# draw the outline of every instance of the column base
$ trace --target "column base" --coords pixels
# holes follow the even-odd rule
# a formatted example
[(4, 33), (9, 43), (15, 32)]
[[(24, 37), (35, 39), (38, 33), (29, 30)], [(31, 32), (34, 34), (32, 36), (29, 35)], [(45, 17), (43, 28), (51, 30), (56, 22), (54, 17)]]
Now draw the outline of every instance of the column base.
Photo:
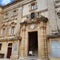
[(9, 58), (12, 60), (17, 60), (18, 59), (18, 55), (13, 55)]
[(24, 60), (24, 57), (20, 56), (19, 59), (20, 60)]

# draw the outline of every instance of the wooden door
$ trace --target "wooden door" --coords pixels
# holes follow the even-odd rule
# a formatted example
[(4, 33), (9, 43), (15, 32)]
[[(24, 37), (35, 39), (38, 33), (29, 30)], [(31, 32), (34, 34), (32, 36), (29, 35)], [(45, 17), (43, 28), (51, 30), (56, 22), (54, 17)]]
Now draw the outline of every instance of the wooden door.
[[(38, 35), (37, 31), (33, 32), (30, 32), (28, 33), (28, 56), (33, 56), (31, 55), (36, 56), (38, 55)], [(29, 53), (30, 52), (32, 52), (32, 54)]]
[(8, 46), (7, 57), (8, 58), (10, 58), (12, 52), (12, 48), (9, 48)]

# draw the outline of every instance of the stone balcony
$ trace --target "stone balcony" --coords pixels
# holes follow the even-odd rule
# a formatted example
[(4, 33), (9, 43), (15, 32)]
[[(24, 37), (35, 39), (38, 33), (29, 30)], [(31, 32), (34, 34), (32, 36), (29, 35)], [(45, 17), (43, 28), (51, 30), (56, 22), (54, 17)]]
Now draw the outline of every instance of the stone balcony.
[(10, 36), (0, 36), (0, 41), (11, 40), (20, 40), (22, 38), (20, 36), (12, 35), (14, 36), (8, 35)]

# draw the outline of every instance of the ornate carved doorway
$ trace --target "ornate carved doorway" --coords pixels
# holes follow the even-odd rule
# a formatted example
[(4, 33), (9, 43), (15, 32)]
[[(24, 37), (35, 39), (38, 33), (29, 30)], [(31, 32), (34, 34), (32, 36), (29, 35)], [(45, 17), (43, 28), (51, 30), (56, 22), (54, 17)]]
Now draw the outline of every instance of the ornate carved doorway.
[(38, 32), (36, 31), (34, 32), (28, 32), (28, 56), (37, 56), (38, 54)]

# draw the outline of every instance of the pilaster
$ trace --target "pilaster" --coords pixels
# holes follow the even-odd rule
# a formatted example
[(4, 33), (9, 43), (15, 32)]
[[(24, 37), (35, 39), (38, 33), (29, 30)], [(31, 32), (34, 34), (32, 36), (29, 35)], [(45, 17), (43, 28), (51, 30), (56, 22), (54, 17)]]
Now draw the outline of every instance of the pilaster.
[(13, 46), (11, 59), (13, 60), (14, 58), (15, 60), (19, 58), (18, 57), (19, 53), (18, 55), (19, 47), (19, 40), (15, 41), (14, 40)]
[(43, 59), (47, 59), (47, 47), (46, 43), (47, 43), (46, 31), (46, 27), (47, 23), (43, 21), (41, 21), (40, 24), (40, 28), (38, 32), (38, 54), (39, 58)]

